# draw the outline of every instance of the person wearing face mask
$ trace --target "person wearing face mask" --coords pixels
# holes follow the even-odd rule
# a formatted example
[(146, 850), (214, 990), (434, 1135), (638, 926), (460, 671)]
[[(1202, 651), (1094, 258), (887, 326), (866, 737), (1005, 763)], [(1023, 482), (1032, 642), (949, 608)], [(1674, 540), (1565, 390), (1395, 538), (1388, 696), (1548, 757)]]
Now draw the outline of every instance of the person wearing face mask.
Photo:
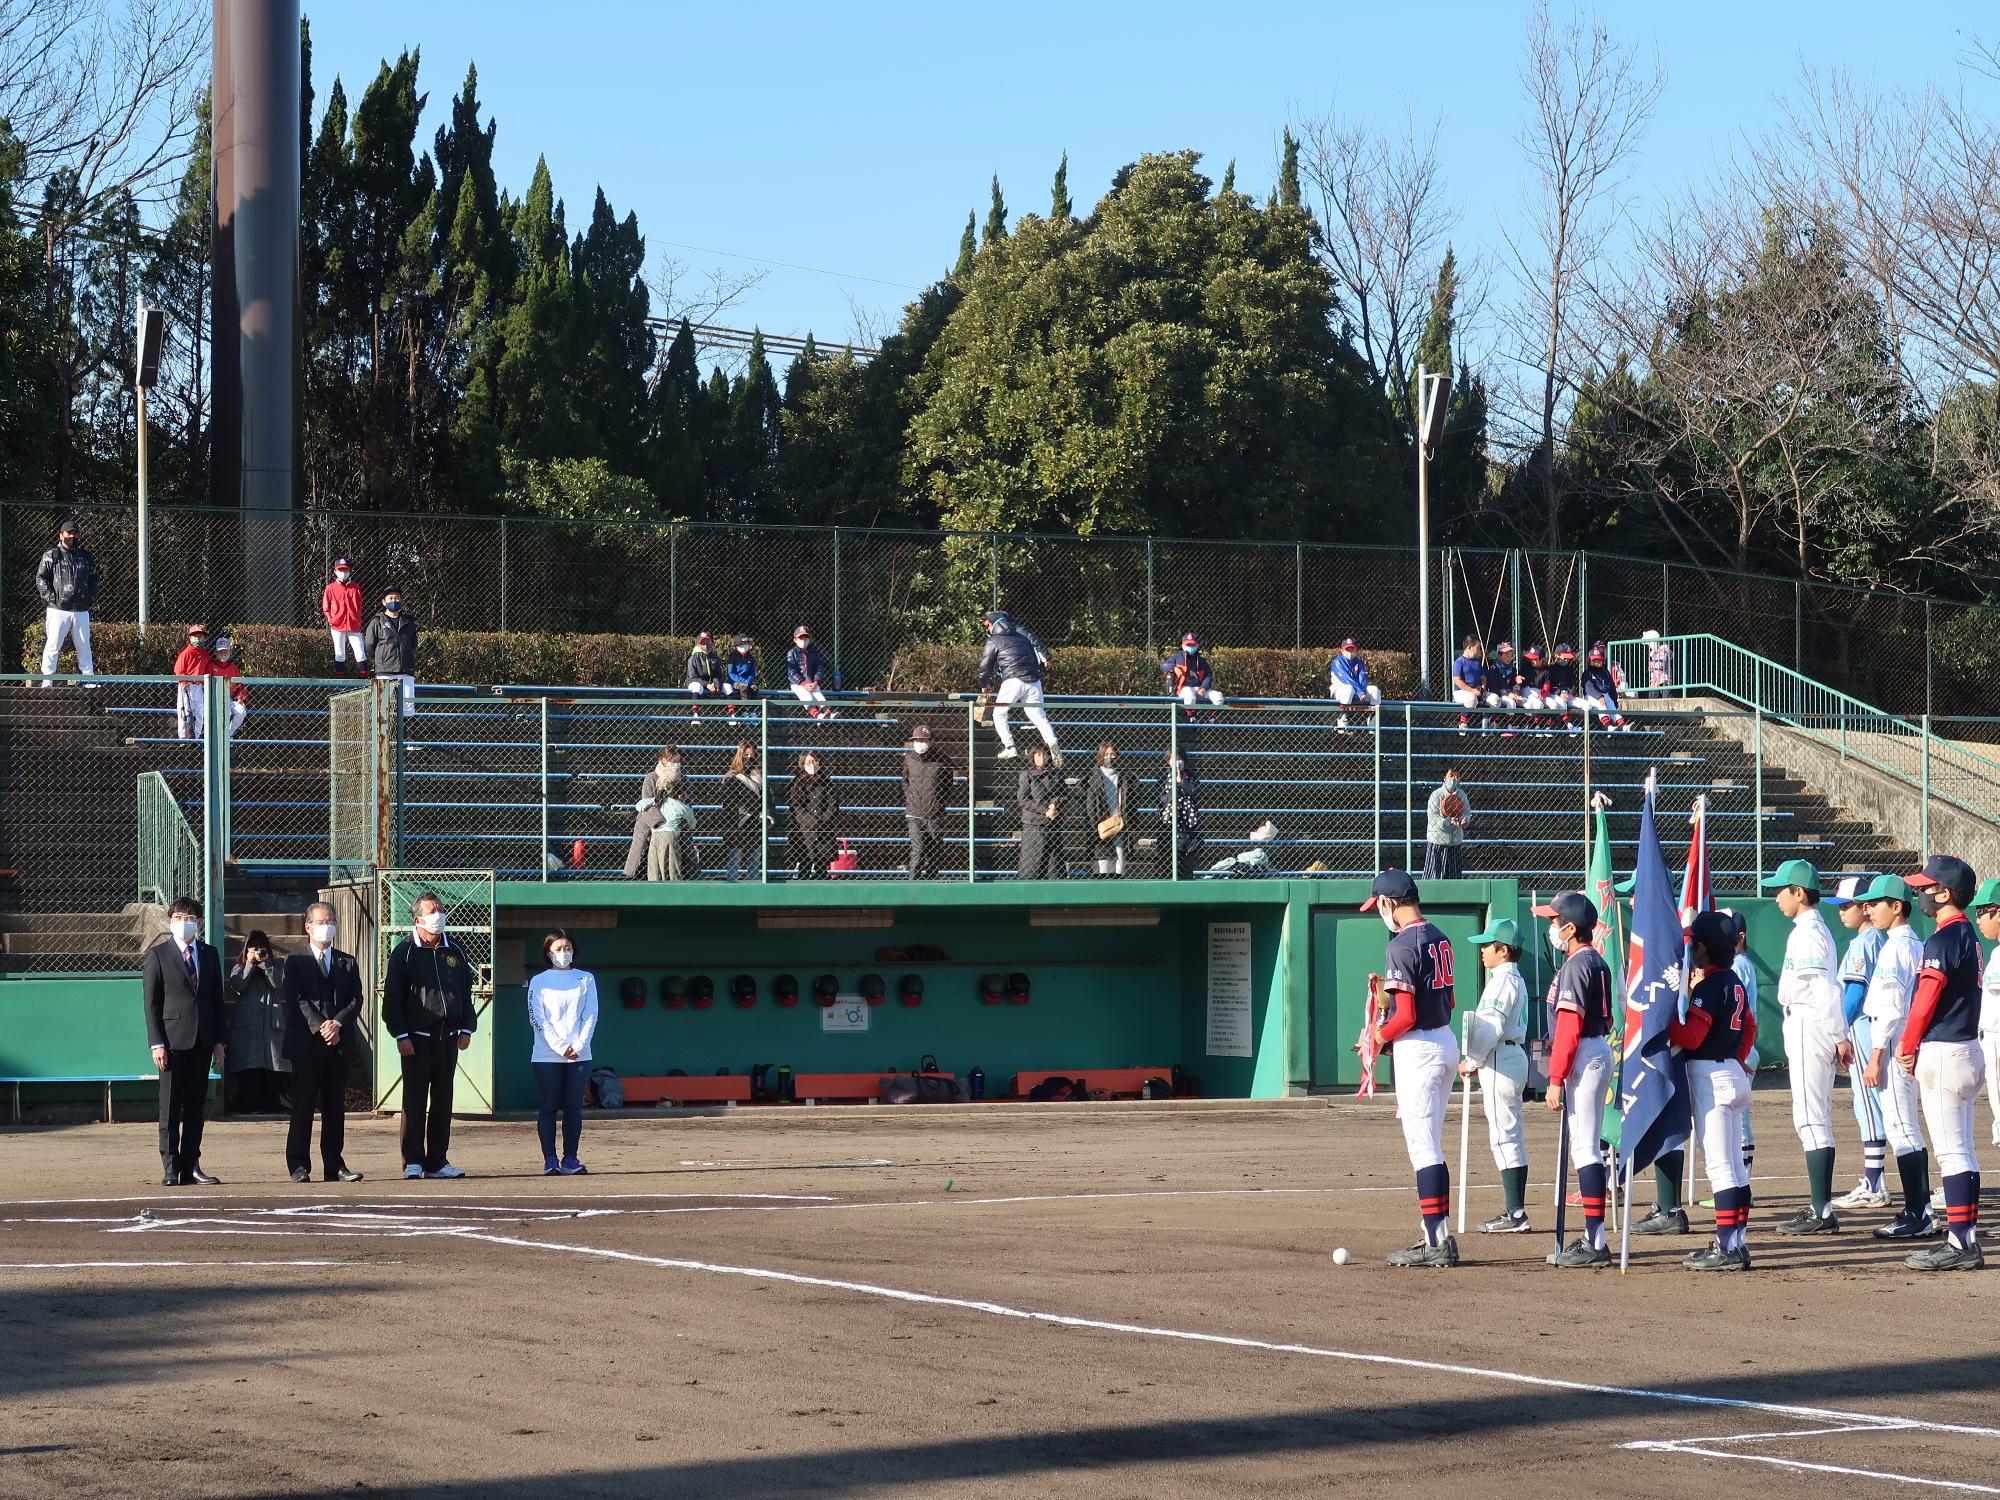
[(176, 722), (178, 739), (184, 740), (205, 738), (204, 694), (203, 679), (214, 671), (214, 658), (208, 647), (209, 633), (206, 623), (193, 623), (187, 627), (186, 643), (176, 656), (172, 670), (176, 679)]
[[(575, 967), (575, 942), (565, 930), (556, 929), (546, 934), (542, 946), (546, 968), (529, 980), (527, 1004), (532, 1036), (531, 1065), (536, 1079), (539, 1101), (538, 1127), (545, 1175), (584, 1175), (587, 1170), (578, 1158), (585, 1087), (590, 1069), (591, 1041), (600, 1010), (593, 974)], [(559, 1113), (562, 1120), (562, 1155), (557, 1156), (556, 1127)]]
[[(1599, 1144), (1606, 1099), (1613, 1083), (1613, 1060), (1608, 1040), (1613, 1020), (1612, 977), (1606, 961), (1592, 944), (1599, 918), (1596, 906), (1579, 891), (1557, 895), (1549, 905), (1532, 908), (1535, 916), (1549, 918), (1548, 939), (1561, 964), (1551, 988), (1554, 1022), (1547, 1097), (1550, 1110), (1567, 1109), (1569, 1149), (1585, 1219), (1584, 1234), (1553, 1255), (1553, 1264), (1565, 1268), (1600, 1268), (1613, 1262), (1603, 1230), (1609, 1175)], [(1557, 1162), (1559, 1180), (1568, 1168)]]
[(661, 799), (680, 785), (684, 774), (680, 752), (675, 745), (663, 745), (660, 750), (655, 765), (643, 778), (640, 796), (634, 805), (635, 818), (624, 870), (625, 879), (640, 880), (645, 867), (652, 832), (662, 824)]
[(1380, 688), (1369, 683), (1366, 665), (1360, 654), (1355, 640), (1350, 637), (1343, 640), (1329, 667), (1329, 696), (1341, 705), (1343, 710), (1338, 716), (1336, 728), (1343, 733), (1349, 729), (1348, 707), (1357, 708), (1365, 718), (1373, 715), (1383, 700)]
[(424, 892), (414, 902), (412, 931), (393, 948), (384, 971), (381, 1011), (382, 1024), (396, 1042), (402, 1059), (403, 1115), (401, 1142), (405, 1178), (461, 1178), (466, 1174), (447, 1159), (458, 1051), (466, 1050), (476, 1029), (471, 967), (463, 950), (448, 936), (442, 899), (434, 892)]
[(351, 559), (343, 555), (335, 559), (332, 578), (324, 588), (320, 608), (331, 637), (335, 678), (347, 677), (347, 664), (350, 656), (356, 677), (366, 675), (366, 655), (362, 636), (364, 603), (361, 588), (355, 580)]
[(209, 674), (230, 680), (228, 736), (232, 739), (247, 717), (248, 689), (241, 684), (242, 668), (235, 658), (234, 644), (226, 634), (217, 637), (212, 652), (213, 660)]
[(939, 873), (942, 849), (940, 823), (947, 810), (957, 779), (947, 760), (935, 753), (930, 726), (919, 724), (913, 727), (901, 770), (909, 846), (908, 873), (911, 880), (935, 879)]
[(1393, 868), (1378, 874), (1360, 911), (1376, 913), (1392, 935), (1384, 950), (1382, 986), (1387, 1013), (1378, 1019), (1374, 1038), (1380, 1053), (1391, 1057), (1397, 1112), (1416, 1183), (1423, 1233), (1420, 1243), (1388, 1256), (1390, 1266), (1449, 1268), (1459, 1264), (1459, 1249), (1450, 1231), (1450, 1175), (1441, 1139), (1460, 1051), (1449, 1020), (1456, 1001), (1452, 943), (1422, 913), (1416, 881), (1405, 871)]
[(306, 910), (307, 952), (291, 954), (284, 963), (283, 980), (286, 1025), (283, 1048), (294, 1069), (291, 1114), (286, 1151), (287, 1163), (293, 1182), (310, 1182), (311, 1135), (315, 1110), (321, 1119), (321, 1156), (324, 1181), (361, 1181), (361, 1174), (348, 1170), (344, 1160), (345, 1092), (351, 1059), (355, 1053), (362, 998), (357, 959), (334, 946), (337, 930), (334, 908), (317, 901)]
[(740, 741), (724, 777), (720, 800), (725, 853), (724, 866), (725, 878), (733, 883), (742, 878), (756, 880), (762, 877), (765, 829), (774, 822), (766, 809), (764, 781), (756, 747), (746, 740)]
[(293, 1072), (284, 1050), (285, 1014), (281, 972), (273, 959), (271, 944), (263, 930), (250, 931), (237, 964), (230, 970), (225, 983), (226, 1002), (225, 1047), (231, 1108), (245, 1114), (275, 1113), (286, 1107), (282, 1076)]
[(826, 761), (816, 752), (806, 751), (799, 760), (799, 771), (792, 779), (788, 801), (789, 818), (788, 837), (798, 880), (825, 878), (834, 859), (838, 843), (837, 829), (842, 809)]
[(1205, 848), (1205, 838), (1202, 827), (1201, 786), (1199, 778), (1184, 754), (1176, 755), (1170, 751), (1165, 758), (1165, 767), (1158, 789), (1158, 809), (1163, 825), (1173, 829), (1180, 876), (1188, 877), (1199, 867)]
[(1463, 845), (1472, 812), (1455, 768), (1446, 767), (1440, 784), (1429, 796), (1426, 806), (1426, 841), (1423, 879), (1457, 879), (1463, 874)]
[(400, 590), (392, 587), (383, 592), (380, 611), (368, 622), (363, 638), (370, 669), (376, 678), (401, 682), (402, 715), (409, 717), (414, 713), (415, 669), (419, 635), (415, 621), (407, 615)]
[(1086, 812), (1097, 838), (1093, 855), (1098, 877), (1123, 877), (1129, 840), (1128, 821), (1138, 810), (1138, 776), (1122, 762), (1115, 744), (1106, 740), (1098, 746), (1094, 767), (1086, 782)]
[(1017, 878), (1029, 880), (1057, 880), (1065, 877), (1062, 828), (1062, 774), (1052, 765), (1047, 746), (1038, 743), (1030, 747), (1027, 767), (1019, 774), (1017, 803), (1022, 821)]
[(200, 940), (203, 907), (191, 897), (178, 897), (168, 909), (168, 935), (146, 950), (142, 965), (142, 992), (149, 1043), (160, 1086), (159, 1141), (164, 1185), (216, 1185), (220, 1180), (201, 1169), (200, 1158), (210, 1067), (220, 1069), (225, 1059), (222, 965), (217, 949)]
[(49, 686), (48, 677), (56, 671), (66, 640), (73, 640), (78, 673), (87, 676), (95, 674), (90, 637), (90, 612), (94, 607), (101, 583), (93, 555), (83, 546), (77, 517), (67, 516), (59, 525), (57, 543), (43, 555), (36, 572), (37, 591), (45, 607), (45, 638), (42, 656), (43, 687)]

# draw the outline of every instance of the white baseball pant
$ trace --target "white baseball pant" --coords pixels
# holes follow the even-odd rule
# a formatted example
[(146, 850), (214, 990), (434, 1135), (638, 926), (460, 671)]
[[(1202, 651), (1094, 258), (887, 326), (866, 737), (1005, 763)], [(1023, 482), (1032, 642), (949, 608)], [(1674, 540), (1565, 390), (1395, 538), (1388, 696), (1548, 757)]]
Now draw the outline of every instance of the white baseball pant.
[(1735, 1059), (1717, 1061), (1691, 1060), (1687, 1068), (1695, 1127), (1701, 1143), (1705, 1177), (1715, 1191), (1747, 1186), (1749, 1176), (1742, 1159), (1742, 1131), (1749, 1112), (1751, 1095), (1749, 1075)]
[(1191, 685), (1185, 685), (1179, 691), (1178, 696), (1183, 704), (1192, 707), (1199, 701), (1205, 701), (1213, 705), (1220, 706), (1224, 701), (1224, 695), (1218, 690), (1212, 688), (1206, 689), (1198, 689)]
[(1009, 723), (1010, 705), (1020, 702), (1024, 714), (1035, 728), (1044, 742), (1053, 750), (1057, 744), (1056, 732), (1042, 707), (1043, 691), (1041, 682), (1009, 677), (1002, 684), (996, 696), (993, 725), (998, 740), (1005, 747), (1013, 748), (1014, 738)]
[(791, 693), (803, 704), (811, 706), (825, 705), (827, 701), (825, 694), (814, 684), (791, 684)]
[[(1887, 1140), (1881, 1090), (1868, 1088), (1862, 1080), (1861, 1068), (1872, 1054), (1872, 1021), (1865, 1015), (1857, 1018), (1850, 1029), (1849, 1038), (1855, 1047), (1856, 1065), (1850, 1076), (1853, 1111), (1863, 1142)], [(1887, 1060), (1891, 1073), (1897, 1071), (1892, 1057)]]
[(1528, 1071), (1526, 1053), (1519, 1044), (1502, 1042), (1479, 1072), (1482, 1100), (1487, 1126), (1489, 1143), (1496, 1165), (1502, 1170), (1525, 1167), (1527, 1163), (1524, 1139), (1523, 1093)]
[(362, 633), (353, 631), (346, 631), (329, 626), (334, 664), (337, 668), (343, 664), (345, 651), (356, 665), (364, 664), (366, 660)]
[(182, 740), (199, 740), (205, 738), (205, 717), (203, 705), (205, 683), (197, 681), (192, 683), (184, 682), (176, 684), (176, 717), (177, 737)]
[(229, 701), (229, 721), (227, 733), (232, 739), (247, 717), (247, 704), (232, 697)]
[(411, 717), (414, 713), (415, 686), (416, 680), (412, 674), (377, 674), (377, 681), (399, 682), (401, 686), (401, 712), (403, 717)]
[(1988, 1031), (1981, 1034), (1981, 1041), (1987, 1096), (1992, 1117), (1991, 1144), (2000, 1147), (2000, 1031)]
[(1364, 707), (1379, 707), (1382, 697), (1380, 688), (1372, 683), (1359, 695), (1351, 685), (1335, 680), (1330, 683), (1330, 696), (1343, 706), (1353, 706), (1358, 703)]
[(1412, 1168), (1417, 1171), (1444, 1164), (1443, 1131), (1460, 1053), (1456, 1038), (1448, 1027), (1408, 1032), (1394, 1041), (1390, 1049), (1398, 1117)]
[(1917, 1079), (1903, 1072), (1893, 1059), (1893, 1039), (1885, 1060), (1883, 1087), (1879, 1091), (1883, 1129), (1892, 1154), (1898, 1157), (1926, 1149), (1923, 1127), (1923, 1113)]
[(1568, 1120), (1571, 1164), (1578, 1168), (1600, 1163), (1602, 1159), (1599, 1144), (1603, 1131), (1604, 1110), (1613, 1075), (1612, 1056), (1605, 1038), (1580, 1038), (1564, 1087), (1563, 1106)]
[(1832, 1125), (1832, 1096), (1835, 1073), (1835, 1049), (1845, 1030), (1837, 1017), (1830, 1019), (1802, 1006), (1785, 1014), (1782, 1031), (1791, 1084), (1793, 1124), (1805, 1151), (1832, 1149), (1835, 1143)]
[(1915, 1081), (1919, 1088), (1924, 1119), (1929, 1128), (1937, 1172), (1941, 1178), (1980, 1170), (1973, 1144), (1974, 1105), (1986, 1073), (1983, 1053), (1977, 1042), (1940, 1042), (1927, 1040), (1919, 1044)]
[(95, 669), (90, 637), (90, 619), (88, 611), (70, 611), (47, 607), (45, 611), (45, 642), (42, 658), (42, 671), (45, 677), (56, 672), (65, 640), (73, 640), (79, 675), (93, 675)]

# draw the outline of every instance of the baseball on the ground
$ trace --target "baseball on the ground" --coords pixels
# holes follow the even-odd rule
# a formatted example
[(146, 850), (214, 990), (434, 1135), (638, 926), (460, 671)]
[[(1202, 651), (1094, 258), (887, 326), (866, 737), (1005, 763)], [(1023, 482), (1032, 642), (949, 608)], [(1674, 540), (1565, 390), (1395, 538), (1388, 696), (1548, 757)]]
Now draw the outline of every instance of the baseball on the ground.
[(1345, 1247), (1335, 1248), (1331, 1255), (1335, 1264), (1344, 1265), (1348, 1263), (1349, 1253)]

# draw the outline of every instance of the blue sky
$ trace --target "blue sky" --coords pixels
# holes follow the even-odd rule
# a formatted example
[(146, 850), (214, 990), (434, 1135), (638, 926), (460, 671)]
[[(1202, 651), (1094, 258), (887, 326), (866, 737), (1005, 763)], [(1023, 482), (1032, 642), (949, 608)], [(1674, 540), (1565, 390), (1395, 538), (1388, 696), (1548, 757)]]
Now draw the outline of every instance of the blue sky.
[[(1446, 189), (1460, 210), (1459, 247), (1495, 258), (1521, 203), (1519, 60), (1527, 3), (1215, 4), (731, 5), (581, 0), (560, 7), (503, 0), (325, 0), (309, 5), (320, 102), (338, 71), (354, 97), (385, 56), (420, 45), (430, 104), (424, 143), (474, 60), (486, 111), (498, 119), (497, 171), (518, 194), (543, 153), (576, 225), (601, 184), (618, 212), (636, 210), (652, 264), (671, 255), (696, 275), (763, 270), (763, 279), (722, 321), (841, 340), (863, 319), (891, 327), (903, 302), (950, 263), (968, 208), (985, 214), (991, 174), (998, 172), (1011, 211), (1045, 211), (1053, 168), (1066, 149), (1079, 212), (1100, 195), (1118, 166), (1149, 150), (1198, 148), (1217, 177), (1234, 157), (1241, 187), (1262, 194), (1274, 177), (1278, 132), (1288, 118), (1332, 106), (1387, 126), (1437, 120)], [(1854, 0), (1688, 0), (1675, 6), (1611, 4), (1602, 8), (1615, 34), (1657, 48), (1669, 81), (1630, 185), (1635, 213), (1712, 170), (1744, 135), (1769, 127), (1803, 63), (1898, 87), (1953, 80), (1968, 37), (2000, 37), (1994, 6), (1939, 0), (1891, 7)]]

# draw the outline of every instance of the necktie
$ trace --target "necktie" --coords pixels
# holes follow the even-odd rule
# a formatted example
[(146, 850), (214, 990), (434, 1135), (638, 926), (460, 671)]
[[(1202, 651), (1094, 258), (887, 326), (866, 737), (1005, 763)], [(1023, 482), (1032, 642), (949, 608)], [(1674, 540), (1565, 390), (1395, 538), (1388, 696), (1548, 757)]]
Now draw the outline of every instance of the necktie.
[(194, 947), (190, 945), (184, 952), (184, 959), (187, 975), (191, 982), (197, 979), (197, 965)]
[(323, 974), (330, 975), (331, 959), (331, 955), (330, 950), (323, 950), (321, 954), (321, 965)]

